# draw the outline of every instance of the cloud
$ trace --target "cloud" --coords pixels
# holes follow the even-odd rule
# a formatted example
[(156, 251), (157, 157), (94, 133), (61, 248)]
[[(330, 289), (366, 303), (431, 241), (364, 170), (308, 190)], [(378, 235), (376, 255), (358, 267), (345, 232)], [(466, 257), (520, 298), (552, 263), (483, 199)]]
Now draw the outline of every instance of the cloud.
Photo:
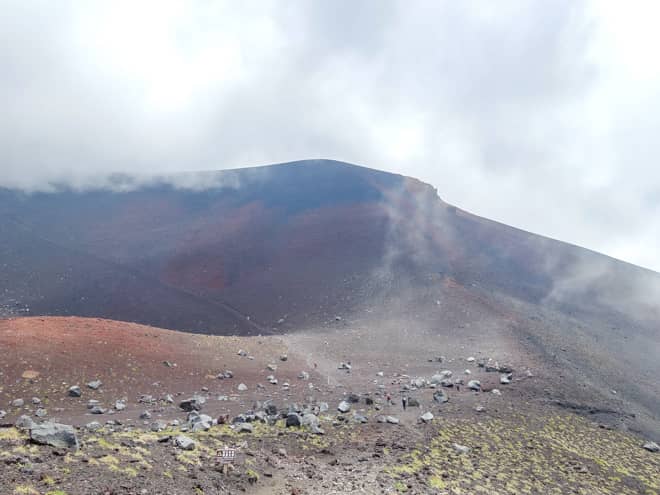
[(0, 96), (4, 115), (0, 122), (0, 185), (35, 190), (61, 182), (101, 187), (115, 174), (171, 174), (178, 171), (211, 170), (320, 157), (338, 159), (415, 176), (434, 185), (445, 200), (484, 216), (597, 250), (660, 270), (660, 170), (655, 165), (660, 154), (656, 136), (660, 121), (660, 67), (651, 51), (658, 41), (649, 11), (657, 6), (622, 7), (619, 2), (559, 1), (500, 2), (374, 1), (208, 2), (162, 1), (104, 2), (5, 0), (0, 21)]

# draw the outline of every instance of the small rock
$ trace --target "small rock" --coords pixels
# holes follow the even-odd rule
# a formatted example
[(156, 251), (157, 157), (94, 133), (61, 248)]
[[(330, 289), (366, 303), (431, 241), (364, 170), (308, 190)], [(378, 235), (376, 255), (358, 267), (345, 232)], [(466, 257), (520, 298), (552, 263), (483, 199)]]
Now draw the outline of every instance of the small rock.
[(467, 361), (470, 362), (474, 362), (475, 360), (476, 359), (472, 356), (471, 356), (467, 358)]
[(82, 392), (80, 386), (76, 385), (75, 385), (68, 389), (68, 395), (72, 397), (81, 397)]
[(285, 354), (284, 354), (280, 356), (280, 360), (284, 362), (288, 360), (288, 356)]
[(644, 449), (651, 452), (660, 452), (660, 447), (657, 443), (653, 442), (646, 442), (643, 446)]
[(399, 420), (399, 419), (393, 416), (386, 416), (386, 422), (390, 424), (393, 424), (398, 425), (400, 421)]
[(119, 401), (116, 401), (114, 406), (115, 410), (120, 411), (124, 410), (126, 408), (126, 404), (122, 401), (118, 400)]
[(501, 396), (501, 391), (498, 389), (493, 389), (492, 392), (494, 395)]
[(156, 420), (155, 422), (151, 423), (150, 428), (151, 432), (159, 432), (167, 428), (167, 423), (163, 420)]
[(25, 402), (24, 399), (20, 398), (12, 401), (11, 404), (12, 407), (23, 407)]
[(433, 420), (434, 416), (431, 412), (427, 412), (420, 416), (420, 420), (424, 423), (427, 423)]
[(298, 378), (304, 380), (308, 380), (309, 378), (309, 373), (305, 371), (302, 371), (298, 376)]
[(139, 418), (143, 420), (151, 419), (152, 416), (150, 412), (148, 411), (144, 411), (140, 414)]
[(243, 392), (248, 390), (248, 388), (244, 383), (240, 383), (237, 388), (238, 391)]
[(470, 380), (467, 385), (469, 389), (476, 391), (480, 391), (481, 389), (481, 385), (480, 381), (476, 380)]
[(180, 435), (174, 438), (174, 445), (183, 450), (188, 450), (190, 451), (195, 449), (195, 443), (192, 439), (184, 435)]
[(37, 405), (41, 403), (41, 401), (38, 397), (34, 397), (31, 399), (32, 403), (32, 404)]
[(235, 432), (240, 433), (252, 433), (253, 431), (253, 425), (250, 423), (242, 422), (244, 423), (239, 423), (235, 424), (234, 429)]
[(0, 410), (0, 420), (4, 419), (6, 417), (7, 413), (5, 410)]
[(445, 403), (449, 401), (449, 398), (443, 390), (437, 390), (433, 395), (433, 400), (436, 402), (441, 403)]
[(465, 446), (455, 443), (453, 443), (452, 448), (453, 446), (454, 450), (460, 454), (465, 454), (469, 453), (470, 449), (469, 447)]
[(180, 402), (179, 407), (183, 410), (187, 412), (193, 411), (197, 411), (201, 410), (203, 405), (205, 402), (205, 398), (197, 396), (190, 398), (186, 399)]
[(31, 429), (35, 424), (34, 422), (29, 416), (25, 415), (21, 415), (15, 423), (15, 427), (21, 429)]
[(86, 384), (91, 389), (96, 390), (100, 388), (102, 384), (101, 380), (96, 379)]
[(97, 405), (95, 405), (90, 409), (90, 413), (93, 414), (98, 414), (96, 415), (104, 414), (106, 411), (107, 410)]
[(47, 410), (43, 408), (38, 408), (35, 413), (35, 416), (41, 418), (47, 416)]
[(85, 427), (87, 430), (92, 431), (97, 431), (102, 428), (102, 426), (99, 422), (95, 421), (93, 421), (91, 422), (86, 424)]
[(505, 385), (511, 383), (511, 375), (509, 374), (502, 374), (500, 377), (500, 383)]
[(296, 413), (289, 413), (286, 418), (286, 427), (298, 427), (302, 425), (302, 420), (300, 416)]
[(248, 354), (245, 350), (241, 349), (237, 352), (238, 355), (242, 357), (246, 357)]
[(338, 406), (338, 408), (339, 412), (344, 413), (348, 413), (346, 412), (350, 411), (351, 406), (349, 402), (345, 401), (341, 401)]

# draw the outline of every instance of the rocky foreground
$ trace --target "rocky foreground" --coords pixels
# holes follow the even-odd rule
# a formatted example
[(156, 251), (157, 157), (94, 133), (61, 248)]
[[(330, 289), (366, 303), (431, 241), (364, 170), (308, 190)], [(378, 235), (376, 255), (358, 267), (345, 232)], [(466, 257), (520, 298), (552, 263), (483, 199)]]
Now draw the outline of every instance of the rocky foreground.
[(87, 319), (19, 319), (0, 322), (0, 344), (11, 350), (0, 365), (0, 493), (52, 495), (103, 494), (222, 494), (226, 493), (285, 494), (365, 493), (508, 494), (660, 494), (660, 449), (653, 439), (626, 432), (628, 414), (609, 390), (604, 404), (590, 401), (590, 387), (580, 387), (580, 394), (568, 394), (570, 384), (532, 359), (521, 360), (522, 353), (475, 343), (469, 351), (444, 341), (443, 356), (428, 347), (428, 338), (397, 344), (398, 354), (383, 354), (374, 342), (366, 346), (344, 332), (334, 338), (326, 332), (310, 337), (314, 346), (294, 348), (281, 339), (194, 336), (131, 324)]
[[(660, 489), (660, 454), (658, 445), (563, 411), (532, 406), (521, 412), (497, 389), (484, 391), (477, 379), (464, 383), (465, 399), (476, 399), (476, 406), (466, 409), (467, 401), (455, 391), (465, 380), (451, 377), (451, 370), (444, 370), (429, 378), (391, 377), (400, 383), (407, 408), (386, 393), (362, 394), (350, 393), (334, 405), (312, 399), (309, 403), (279, 406), (272, 401), (255, 402), (252, 408), (234, 416), (205, 414), (208, 396), (201, 394), (178, 400), (173, 406), (171, 395), (160, 400), (140, 398), (144, 409), (137, 421), (93, 420), (78, 427), (24, 415), (0, 430), (1, 493), (21, 494), (168, 494), (263, 493), (297, 494), (310, 493), (482, 493), (486, 494), (509, 493), (657, 494)], [(498, 368), (501, 385), (510, 386), (513, 371)], [(107, 412), (92, 400), (88, 407), (90, 417), (100, 417)], [(166, 404), (180, 412), (174, 419), (163, 419)], [(84, 393), (78, 385), (69, 387), (68, 394), (74, 400)], [(222, 460), (230, 449), (236, 455), (229, 463)], [(12, 407), (25, 407), (24, 400), (15, 399)], [(103, 384), (90, 382), (88, 390)], [(338, 367), (349, 372), (347, 362)], [(120, 400), (113, 407), (124, 408)]]

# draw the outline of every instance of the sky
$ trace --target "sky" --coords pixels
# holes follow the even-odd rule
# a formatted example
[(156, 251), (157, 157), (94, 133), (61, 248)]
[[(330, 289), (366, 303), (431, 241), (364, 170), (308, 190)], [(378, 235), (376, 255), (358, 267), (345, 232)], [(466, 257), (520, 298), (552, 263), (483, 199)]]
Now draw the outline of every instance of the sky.
[(83, 187), (98, 185), (112, 172), (169, 173), (178, 171), (234, 168), (310, 158), (330, 158), (413, 176), (432, 184), (445, 201), (484, 217), (575, 244), (660, 272), (660, 60), (658, 56), (660, 3), (654, 1), (566, 0), (541, 1), (305, 0), (235, 2), (167, 0), (137, 1), (0, 0), (0, 186), (39, 190), (56, 181)]

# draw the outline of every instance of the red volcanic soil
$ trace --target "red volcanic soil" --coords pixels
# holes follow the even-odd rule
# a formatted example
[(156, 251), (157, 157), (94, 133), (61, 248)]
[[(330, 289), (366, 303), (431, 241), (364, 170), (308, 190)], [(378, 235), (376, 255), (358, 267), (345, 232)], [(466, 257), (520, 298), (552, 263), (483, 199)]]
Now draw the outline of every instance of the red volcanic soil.
[[(99, 417), (88, 415), (86, 405), (89, 399), (100, 400), (104, 408), (110, 408), (117, 399), (126, 399), (128, 409), (111, 417), (137, 417), (137, 411), (147, 407), (137, 401), (144, 393), (161, 400), (168, 394), (175, 396), (175, 405), (182, 399), (207, 387), (209, 399), (204, 411), (210, 414), (245, 411), (254, 400), (271, 398), (281, 404), (290, 400), (299, 400), (308, 390), (308, 382), (296, 378), (303, 369), (311, 374), (310, 383), (317, 377), (301, 358), (290, 354), (286, 362), (280, 361), (279, 356), (288, 352), (281, 339), (270, 337), (224, 337), (188, 334), (131, 323), (76, 317), (33, 317), (0, 320), (0, 350), (2, 357), (0, 368), (0, 408), (8, 410), (10, 420), (21, 414), (32, 414), (36, 408), (31, 402), (32, 397), (39, 397), (50, 416), (81, 422), (110, 419), (107, 414)], [(68, 397), (67, 390), (71, 385), (79, 385), (83, 392), (81, 398)], [(99, 390), (92, 390), (85, 385), (96, 378), (104, 382)], [(224, 370), (232, 370), (235, 378), (220, 380), (215, 377)], [(25, 408), (12, 408), (9, 403), (16, 398), (24, 398)], [(175, 406), (167, 406), (161, 412), (166, 415), (180, 413)], [(270, 385), (264, 377), (272, 374), (278, 378), (279, 385)], [(238, 392), (236, 388), (242, 382), (250, 389), (246, 392)], [(253, 359), (237, 355), (238, 349), (244, 349)], [(269, 362), (278, 366), (276, 372), (265, 369)], [(291, 385), (290, 391), (284, 391), (281, 386), (287, 380)], [(266, 388), (257, 393), (256, 384), (262, 383)], [(220, 395), (227, 396), (228, 400), (216, 400)], [(168, 367), (165, 360), (176, 366)]]

